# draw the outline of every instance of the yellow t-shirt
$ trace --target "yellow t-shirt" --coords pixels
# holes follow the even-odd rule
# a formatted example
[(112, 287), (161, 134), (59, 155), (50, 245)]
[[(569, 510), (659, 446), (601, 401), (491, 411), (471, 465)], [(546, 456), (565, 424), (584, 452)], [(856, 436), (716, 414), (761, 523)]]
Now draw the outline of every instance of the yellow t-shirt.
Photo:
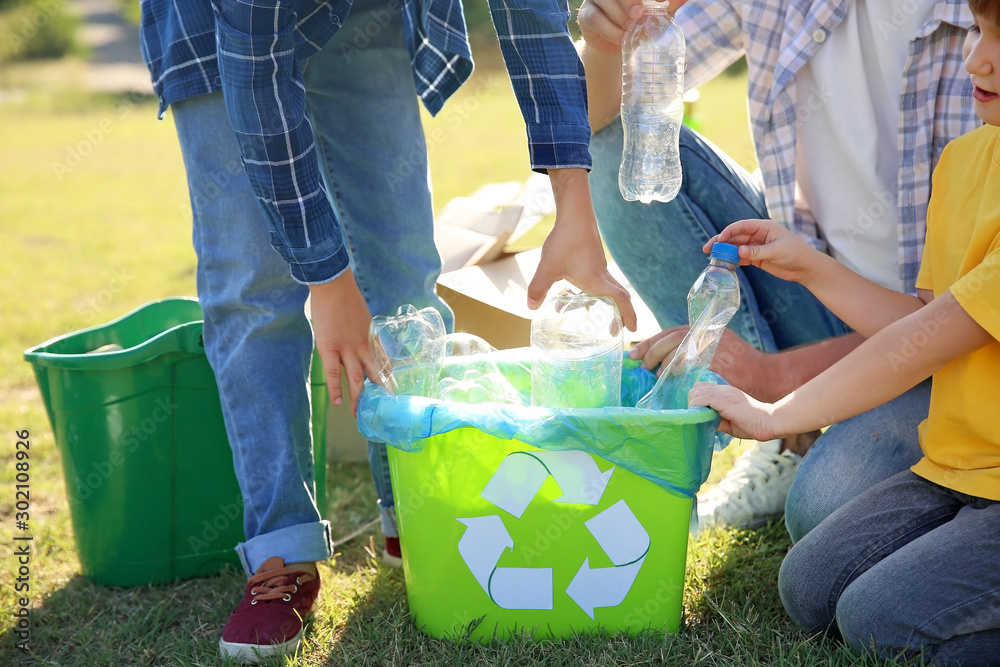
[[(924, 457), (911, 469), (921, 477), (963, 493), (1000, 501), (1000, 322), (1000, 137), (1000, 128), (986, 125), (948, 144), (933, 176), (933, 188), (928, 210), (926, 242), (916, 288), (933, 290), (935, 298), (949, 290), (967, 314), (995, 338), (979, 350), (951, 361), (933, 376), (929, 416), (918, 428)], [(916, 335), (912, 343), (915, 351), (921, 346)], [(933, 337), (933, 330), (923, 332)]]

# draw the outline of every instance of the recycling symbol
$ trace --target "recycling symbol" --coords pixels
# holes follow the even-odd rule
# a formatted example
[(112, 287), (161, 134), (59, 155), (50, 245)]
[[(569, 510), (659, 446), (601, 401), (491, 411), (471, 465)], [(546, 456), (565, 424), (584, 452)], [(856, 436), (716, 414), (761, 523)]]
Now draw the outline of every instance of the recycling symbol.
[[(602, 473), (590, 455), (581, 451), (524, 451), (510, 453), (502, 462), (480, 495), (486, 500), (519, 519), (549, 476), (553, 477), (563, 494), (552, 502), (599, 505), (615, 467)], [(631, 588), (649, 551), (650, 541), (648, 535), (625, 501), (621, 500), (586, 521), (585, 525), (612, 562), (613, 567), (591, 568), (587, 557), (565, 591), (592, 620), (595, 607), (613, 607), (622, 603)], [(500, 516), (495, 515), (457, 519), (467, 527), (458, 543), (459, 553), (477, 581), (493, 602), (503, 609), (552, 610), (554, 593), (552, 568), (498, 567), (500, 557), (515, 545)]]

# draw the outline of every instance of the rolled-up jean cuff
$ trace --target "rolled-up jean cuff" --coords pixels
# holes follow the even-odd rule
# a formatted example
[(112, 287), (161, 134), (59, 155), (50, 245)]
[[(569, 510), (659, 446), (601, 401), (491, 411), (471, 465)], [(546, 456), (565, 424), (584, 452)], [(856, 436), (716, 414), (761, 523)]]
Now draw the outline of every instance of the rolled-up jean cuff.
[(266, 559), (276, 556), (281, 557), (287, 563), (298, 563), (330, 560), (333, 552), (330, 524), (325, 519), (318, 522), (295, 525), (257, 536), (243, 543), (238, 544), (235, 549), (248, 576), (252, 575)]
[(398, 537), (398, 529), (394, 509), (393, 507), (380, 507), (380, 519), (382, 532), (385, 537)]

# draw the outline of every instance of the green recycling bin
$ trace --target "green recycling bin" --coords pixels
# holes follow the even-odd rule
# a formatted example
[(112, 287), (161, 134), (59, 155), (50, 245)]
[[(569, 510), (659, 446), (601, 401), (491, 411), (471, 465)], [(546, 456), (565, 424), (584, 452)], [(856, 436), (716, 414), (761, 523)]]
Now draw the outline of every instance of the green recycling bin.
[[(539, 639), (602, 631), (636, 633), (649, 630), (677, 632), (681, 618), (688, 534), (693, 496), (709, 474), (719, 415), (708, 408), (656, 411), (624, 407), (588, 409), (548, 409), (505, 404), (463, 404), (409, 396), (393, 396), (369, 382), (359, 401), (358, 425), (365, 438), (387, 443), (410, 612), (418, 628), (432, 637), (487, 640), (525, 632)], [(530, 395), (530, 350), (522, 349), (496, 354), (500, 371), (522, 396)], [(621, 396), (637, 400), (636, 373), (624, 373)], [(465, 378), (464, 357), (444, 367), (443, 377)]]
[[(111, 322), (58, 337), (27, 350), (23, 357), (32, 364), (61, 456), (75, 539), (83, 574), (92, 581), (109, 586), (138, 586), (208, 575), (240, 563), (233, 547), (244, 540), (242, 498), (235, 476), (215, 378), (204, 353), (202, 311), (196, 298), (170, 298), (148, 303)], [(326, 384), (318, 356), (314, 356), (311, 379), (318, 507), (325, 511)]]

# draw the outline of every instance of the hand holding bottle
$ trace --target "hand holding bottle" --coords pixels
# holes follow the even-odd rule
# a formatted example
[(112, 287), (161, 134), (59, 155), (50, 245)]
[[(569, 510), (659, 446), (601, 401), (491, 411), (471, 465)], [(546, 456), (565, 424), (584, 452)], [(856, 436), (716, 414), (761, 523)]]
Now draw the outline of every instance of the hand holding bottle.
[[(723, 333), (709, 369), (720, 376), (731, 385), (740, 389), (760, 400), (775, 400), (787, 393), (775, 390), (786, 371), (781, 356), (759, 351), (728, 327)], [(656, 372), (657, 378), (668, 367), (683, 340), (690, 330), (690, 325), (682, 325), (663, 330), (629, 349), (629, 358), (641, 360), (643, 368)]]
[(527, 290), (527, 306), (533, 310), (539, 307), (553, 283), (561, 279), (565, 279), (587, 294), (609, 297), (616, 303), (625, 326), (632, 331), (636, 330), (637, 318), (629, 293), (609, 272), (592, 204), (587, 171), (580, 168), (549, 169), (557, 211), (555, 223), (543, 245), (539, 264)]
[(802, 283), (806, 281), (820, 253), (791, 231), (770, 220), (742, 220), (729, 225), (719, 234), (706, 243), (704, 249), (707, 253), (715, 242), (723, 242), (739, 246), (739, 265), (752, 265), (784, 280)]
[[(578, 20), (584, 40), (591, 46), (599, 51), (610, 54), (621, 53), (624, 36), (631, 23), (643, 15), (643, 0), (585, 0), (579, 9)], [(670, 0), (667, 4), (672, 15), (686, 0)]]
[(688, 311), (690, 328), (678, 345), (676, 352), (651, 391), (637, 403), (637, 407), (660, 410), (686, 408), (689, 389), (704, 377), (710, 367), (726, 326), (739, 308), (740, 298), (739, 280), (736, 271), (738, 261), (737, 248), (727, 243), (715, 243), (712, 248), (708, 266), (696, 280), (688, 294)]
[(579, 9), (577, 18), (583, 39), (592, 47), (601, 52), (611, 54), (621, 53), (622, 45), (627, 29), (633, 21), (641, 17), (643, 13), (643, 0), (585, 0)]

